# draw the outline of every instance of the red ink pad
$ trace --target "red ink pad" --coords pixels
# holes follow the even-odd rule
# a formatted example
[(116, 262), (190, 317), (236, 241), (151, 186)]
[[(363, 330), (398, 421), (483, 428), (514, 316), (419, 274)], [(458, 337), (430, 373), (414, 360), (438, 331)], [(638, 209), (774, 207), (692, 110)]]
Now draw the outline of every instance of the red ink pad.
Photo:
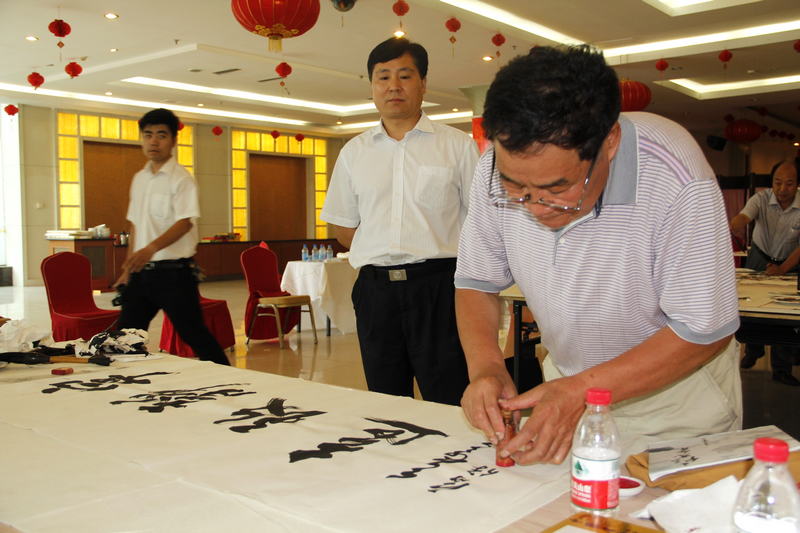
[(61, 367), (59, 368), (54, 369), (50, 372), (54, 375), (67, 375), (73, 373), (74, 371), (72, 368), (68, 367)]
[(619, 482), (619, 497), (630, 497), (640, 493), (644, 488), (644, 483), (637, 479), (620, 475)]

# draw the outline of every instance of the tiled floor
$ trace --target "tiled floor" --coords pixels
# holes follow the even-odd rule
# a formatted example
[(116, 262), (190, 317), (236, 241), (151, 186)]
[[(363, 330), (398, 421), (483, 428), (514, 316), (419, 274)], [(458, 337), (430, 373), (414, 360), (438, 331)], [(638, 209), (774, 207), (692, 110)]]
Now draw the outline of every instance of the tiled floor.
[[(356, 334), (343, 334), (333, 328), (331, 337), (326, 337), (323, 329), (318, 331), (319, 344), (315, 346), (311, 331), (290, 332), (288, 349), (280, 350), (276, 342), (252, 341), (248, 350), (245, 344), (245, 334), (243, 320), (247, 294), (244, 281), (202, 283), (201, 294), (209, 298), (226, 300), (233, 320), (237, 342), (230, 360), (234, 366), (350, 388), (366, 390), (366, 383), (361, 362)], [(776, 425), (795, 438), (800, 438), (800, 387), (791, 387), (772, 381), (767, 355), (751, 369), (742, 371), (745, 428), (771, 424)], [(0, 287), (0, 316), (26, 319), (30, 324), (50, 329), (50, 319), (44, 287)], [(150, 326), (151, 345), (157, 349), (161, 331), (162, 317), (160, 313)], [(115, 293), (95, 294), (99, 308), (112, 308), (111, 301)], [(794, 375), (800, 379), (800, 370), (795, 368)]]

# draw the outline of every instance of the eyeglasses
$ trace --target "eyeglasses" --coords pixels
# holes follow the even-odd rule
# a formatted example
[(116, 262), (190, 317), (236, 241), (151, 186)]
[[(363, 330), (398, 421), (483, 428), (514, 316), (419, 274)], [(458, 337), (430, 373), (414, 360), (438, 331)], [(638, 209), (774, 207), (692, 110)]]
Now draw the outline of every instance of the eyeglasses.
[(521, 197), (512, 196), (505, 193), (493, 193), (492, 191), (495, 187), (493, 183), (495, 173), (499, 174), (496, 164), (496, 151), (493, 152), (492, 173), (489, 188), (489, 198), (500, 201), (496, 205), (500, 207), (525, 207), (526, 204), (539, 205), (552, 209), (567, 212), (580, 212), (586, 189), (593, 172), (597, 159), (599, 155), (599, 151), (594, 157), (584, 182), (580, 197), (576, 206), (570, 206), (553, 203), (542, 198), (535, 201), (529, 193)]

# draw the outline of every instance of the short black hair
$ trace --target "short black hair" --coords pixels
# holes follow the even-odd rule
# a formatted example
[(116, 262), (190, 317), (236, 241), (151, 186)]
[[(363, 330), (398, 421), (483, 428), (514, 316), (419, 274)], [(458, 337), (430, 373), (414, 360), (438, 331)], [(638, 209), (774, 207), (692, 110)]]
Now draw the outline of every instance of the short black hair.
[(794, 165), (795, 170), (796, 174), (796, 179), (800, 184), (800, 157), (795, 157), (797, 158), (782, 161), (778, 163), (772, 168), (771, 173), (771, 178), (773, 179), (778, 169), (785, 164), (789, 163)]
[(619, 116), (621, 107), (621, 97), (618, 78), (614, 70), (607, 65), (601, 52), (588, 45), (568, 46), (555, 47), (534, 47), (528, 55), (516, 57), (499, 70), (487, 93), (485, 101), (482, 125), (489, 139), (499, 143), (508, 151), (514, 153), (526, 151), (539, 145), (551, 144), (567, 150), (577, 149), (581, 161), (593, 159)]
[(173, 137), (177, 137), (179, 126), (179, 120), (173, 112), (166, 109), (160, 108), (147, 112), (139, 121), (139, 128), (142, 132), (146, 126), (153, 125), (166, 125)]
[(428, 66), (428, 56), (427, 52), (423, 46), (417, 43), (412, 42), (403, 37), (399, 38), (392, 37), (376, 46), (369, 55), (367, 65), (369, 80), (372, 81), (373, 70), (376, 64), (389, 62), (406, 54), (410, 54), (419, 73), (421, 79), (425, 79), (427, 74)]

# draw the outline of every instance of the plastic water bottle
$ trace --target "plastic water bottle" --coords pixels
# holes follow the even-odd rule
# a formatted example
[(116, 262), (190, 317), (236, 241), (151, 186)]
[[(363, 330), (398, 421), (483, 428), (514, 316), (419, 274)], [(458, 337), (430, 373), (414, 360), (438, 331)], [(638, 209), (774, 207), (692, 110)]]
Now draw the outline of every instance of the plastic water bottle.
[(319, 261), (319, 253), (317, 245), (313, 245), (312, 254), (312, 262), (316, 262)]
[(303, 245), (302, 252), (302, 261), (309, 261), (309, 251), (307, 245)]
[(326, 259), (328, 260), (332, 260), (333, 258), (333, 250), (331, 245), (328, 245), (326, 255)]
[(800, 495), (794, 480), (786, 467), (789, 451), (787, 443), (779, 439), (769, 438), (758, 438), (754, 444), (755, 463), (741, 484), (734, 509), (733, 521), (739, 533), (796, 533), (800, 531)]
[(618, 509), (621, 447), (618, 431), (610, 409), (610, 390), (599, 388), (587, 389), (586, 399), (587, 407), (578, 424), (573, 438), (571, 464), (572, 468), (571, 497), (571, 508), (573, 513), (585, 512), (604, 517), (615, 517)]

